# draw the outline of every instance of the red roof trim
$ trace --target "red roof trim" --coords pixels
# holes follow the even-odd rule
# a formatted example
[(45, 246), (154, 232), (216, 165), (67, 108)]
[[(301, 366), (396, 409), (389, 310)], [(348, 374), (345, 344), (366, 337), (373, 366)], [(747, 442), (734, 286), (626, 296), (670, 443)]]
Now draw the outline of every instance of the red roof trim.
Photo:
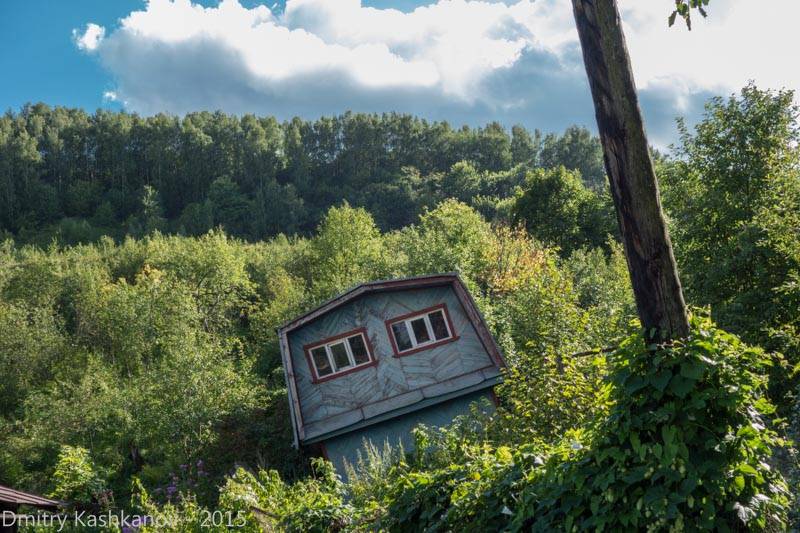
[[(392, 349), (394, 357), (403, 357), (441, 346), (458, 340), (460, 337), (456, 332), (447, 305), (443, 303), (437, 305), (408, 313), (390, 319), (385, 321), (385, 325)], [(399, 351), (391, 326), (396, 323), (417, 316), (421, 316), (440, 309), (442, 310), (445, 316), (451, 337), (403, 351)]]
[[(365, 327), (362, 327), (343, 333), (309, 344), (303, 346), (303, 350), (312, 375), (312, 383), (320, 383), (346, 375), (371, 367), (376, 366), (378, 362), (376, 358)], [(336, 341), (354, 336), (360, 334), (364, 340), (368, 354), (369, 362), (354, 366), (346, 370), (338, 372), (334, 372), (323, 377), (319, 377), (312, 359), (311, 352), (313, 349)]]
[(364, 294), (383, 291), (410, 288), (421, 288), (433, 286), (450, 284), (459, 281), (457, 274), (453, 273), (449, 273), (392, 280), (386, 280), (363, 283), (323, 303), (304, 314), (286, 323), (278, 328), (280, 333), (286, 334), (321, 315), (326, 313)]

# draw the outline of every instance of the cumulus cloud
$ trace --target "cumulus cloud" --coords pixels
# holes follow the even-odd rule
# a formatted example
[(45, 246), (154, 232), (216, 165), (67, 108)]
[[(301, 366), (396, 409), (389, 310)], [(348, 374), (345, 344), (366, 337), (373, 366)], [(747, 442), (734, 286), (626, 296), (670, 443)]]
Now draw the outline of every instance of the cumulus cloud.
[[(456, 123), (477, 124), (492, 120), (557, 131), (572, 123), (593, 125), (593, 114), (569, 1), (563, 0), (439, 0), (407, 12), (363, 6), (360, 0), (287, 0), (283, 12), (263, 5), (247, 9), (236, 0), (224, 0), (214, 7), (204, 7), (187, 0), (150, 0), (142, 10), (130, 13), (107, 37), (103, 27), (90, 23), (83, 32), (74, 32), (78, 48), (94, 53), (115, 78), (114, 98), (132, 110), (148, 114), (163, 111), (181, 113), (202, 109), (220, 109), (235, 113), (256, 112), (287, 118), (298, 115), (309, 118), (350, 110), (411, 112)], [(693, 33), (666, 27), (667, 2), (620, 1), (649, 129), (656, 143), (665, 144), (674, 137), (673, 121), (676, 114), (695, 114), (709, 93), (732, 90), (743, 81), (729, 74), (734, 67), (724, 52), (732, 41), (735, 50), (753, 48), (741, 35), (729, 36), (725, 26), (752, 17), (752, 9), (743, 15), (733, 8), (745, 0), (721, 0), (712, 15), (725, 21), (698, 23)], [(798, 12), (796, 0), (772, 0)], [(777, 70), (766, 78), (770, 83), (783, 79)]]
[(76, 29), (73, 29), (72, 33), (74, 42), (79, 49), (87, 51), (94, 51), (100, 44), (105, 35), (105, 28), (93, 23), (88, 23), (83, 33)]

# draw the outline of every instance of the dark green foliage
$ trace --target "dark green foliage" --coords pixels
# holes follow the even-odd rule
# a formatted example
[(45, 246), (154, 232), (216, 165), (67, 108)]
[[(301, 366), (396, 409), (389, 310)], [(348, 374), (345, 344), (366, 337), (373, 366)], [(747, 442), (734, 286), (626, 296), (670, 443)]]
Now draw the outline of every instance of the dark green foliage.
[(770, 428), (769, 417), (775, 409), (764, 396), (766, 381), (764, 371), (770, 360), (762, 350), (744, 345), (738, 338), (715, 328), (709, 319), (695, 316), (690, 337), (676, 346), (649, 346), (644, 351), (642, 336), (629, 337), (612, 357), (613, 406), (607, 418), (595, 429), (595, 438), (569, 461), (551, 460), (542, 478), (523, 490), (521, 504), (516, 513), (515, 524), (542, 531), (585, 529), (628, 530), (642, 527), (729, 530), (780, 530), (785, 524), (789, 497), (783, 480), (767, 465), (773, 448), (781, 442)]
[(247, 198), (241, 191), (239, 185), (226, 176), (215, 179), (211, 184), (208, 196), (210, 207), (214, 217), (214, 223), (225, 228), (228, 233), (235, 235), (243, 235), (247, 229), (250, 207)]
[[(699, 304), (710, 305), (715, 319), (725, 328), (740, 335), (748, 342), (785, 353), (790, 368), (800, 364), (800, 313), (800, 184), (800, 131), (797, 108), (789, 91), (762, 91), (751, 85), (727, 100), (716, 98), (708, 104), (705, 117), (692, 132), (682, 126), (682, 145), (677, 152), (680, 158), (662, 165), (665, 205), (672, 220), (671, 228), (677, 257), (688, 299)], [(772, 393), (779, 399), (791, 392), (797, 382), (776, 374)], [(777, 374), (786, 372), (776, 367)]]
[[(209, 112), (191, 113), (181, 118), (161, 114), (150, 117), (101, 110), (91, 116), (83, 111), (36, 104), (0, 117), (0, 229), (12, 233), (18, 241), (48, 245), (54, 237), (62, 243), (90, 242), (105, 234), (121, 240), (126, 234), (144, 235), (155, 229), (165, 232), (198, 235), (220, 225), (231, 235), (254, 241), (279, 234), (311, 233), (329, 207), (345, 201), (368, 209), (383, 230), (398, 229), (412, 223), (424, 209), (452, 196), (472, 205), (481, 204), (483, 213), (505, 217), (507, 209), (501, 204), (522, 181), (514, 166), (559, 165), (582, 169), (588, 179), (594, 180), (595, 140), (584, 130), (567, 130), (563, 137), (549, 135), (543, 148), (538, 131), (532, 136), (518, 125), (509, 133), (496, 122), (481, 128), (453, 128), (445, 122), (431, 123), (411, 116), (394, 114), (374, 115), (348, 113), (311, 122), (295, 119), (280, 125), (273, 117), (235, 116)], [(161, 205), (154, 219), (143, 213), (144, 194)]]
[(533, 138), (525, 128), (520, 125), (514, 125), (512, 128), (512, 135), (510, 147), (511, 153), (512, 164), (516, 165), (521, 164), (534, 164), (539, 152), (541, 140), (541, 133), (536, 129)]
[(596, 192), (583, 185), (578, 171), (568, 171), (564, 166), (546, 170), (538, 169), (528, 174), (523, 190), (518, 196), (513, 209), (513, 219), (524, 225), (531, 234), (548, 244), (559, 247), (566, 255), (579, 248), (585, 247), (592, 248), (605, 245), (608, 241), (608, 236), (618, 233), (612, 204), (607, 192)]
[(584, 127), (572, 126), (567, 128), (561, 137), (551, 133), (543, 138), (538, 164), (541, 168), (552, 168), (563, 166), (568, 169), (577, 171), (587, 187), (597, 191), (606, 189), (606, 181), (602, 147), (599, 139)]

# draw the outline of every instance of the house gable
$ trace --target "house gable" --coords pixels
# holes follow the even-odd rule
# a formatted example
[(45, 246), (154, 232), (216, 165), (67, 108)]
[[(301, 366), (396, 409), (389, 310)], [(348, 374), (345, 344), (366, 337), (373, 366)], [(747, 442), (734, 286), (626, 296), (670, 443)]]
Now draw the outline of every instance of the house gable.
[[(394, 413), (413, 411), (477, 389), (490, 387), (500, 380), (500, 368), (503, 364), (496, 346), (468, 293), (455, 274), (363, 285), (328, 303), (280, 329), (281, 344), (296, 432), (296, 442), (305, 444), (384, 420)], [(307, 348), (354, 331), (364, 331), (373, 361), (342, 373), (319, 380)], [(448, 319), (450, 338), (398, 354), (389, 325), (395, 320), (431, 309), (443, 309)]]

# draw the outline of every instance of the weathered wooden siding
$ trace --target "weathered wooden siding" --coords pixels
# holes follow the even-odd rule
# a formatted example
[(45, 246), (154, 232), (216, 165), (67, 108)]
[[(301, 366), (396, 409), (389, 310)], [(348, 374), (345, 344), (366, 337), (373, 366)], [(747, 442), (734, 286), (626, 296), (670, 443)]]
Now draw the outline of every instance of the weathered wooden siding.
[[(418, 289), (409, 289), (364, 295), (289, 333), (288, 338), (304, 431), (301, 439), (305, 441), (375, 416), (431, 398), (470, 387), (497, 376), (499, 373), (451, 285)], [(313, 383), (303, 346), (359, 327), (365, 327), (378, 365), (320, 383)], [(386, 320), (441, 303), (447, 305), (458, 340), (410, 355), (395, 358), (385, 325)]]

